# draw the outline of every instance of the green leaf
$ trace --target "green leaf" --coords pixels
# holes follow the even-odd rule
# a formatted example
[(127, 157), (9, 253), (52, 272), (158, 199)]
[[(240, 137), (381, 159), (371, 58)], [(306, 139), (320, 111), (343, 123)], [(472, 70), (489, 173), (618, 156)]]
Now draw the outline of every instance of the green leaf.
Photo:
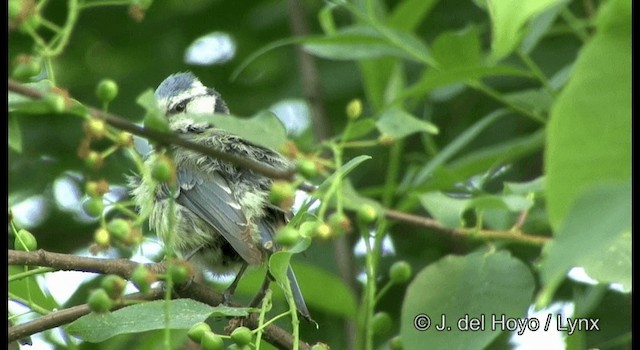
[(272, 275), (275, 279), (280, 285), (284, 285), (288, 284), (287, 271), (292, 254), (292, 253), (285, 251), (280, 251), (271, 255), (269, 259), (269, 270)]
[(439, 64), (439, 69), (446, 70), (451, 68), (472, 67), (482, 66), (482, 62), (479, 32), (478, 28), (474, 26), (470, 26), (462, 30), (456, 31), (445, 31), (436, 38), (431, 45), (431, 53), (434, 58)]
[(447, 227), (454, 228), (464, 227), (465, 224), (462, 218), (463, 214), (466, 209), (470, 199), (454, 198), (448, 196), (441, 192), (430, 192), (419, 196), (420, 201), (424, 208), (428, 210), (429, 214), (440, 223)]
[[(159, 300), (132, 305), (109, 313), (101, 314), (92, 313), (78, 319), (65, 328), (70, 334), (79, 337), (85, 341), (94, 343), (103, 341), (116, 335), (142, 332), (152, 330), (169, 328), (174, 329), (188, 329), (194, 324), (205, 320), (215, 311), (223, 310), (189, 299), (176, 299), (168, 302)], [(166, 307), (170, 307), (170, 323), (166, 324), (163, 316)]]
[(362, 27), (353, 27), (330, 35), (319, 37), (308, 38), (303, 40), (303, 46), (306, 51), (319, 57), (337, 60), (353, 60), (377, 58), (390, 56), (404, 58), (408, 59), (411, 58), (407, 53), (391, 44), (380, 35), (370, 28)]
[[(12, 91), (8, 91), (8, 108), (9, 112), (20, 109), (22, 106), (31, 104), (37, 100), (32, 99), (32, 98)], [(44, 95), (48, 94), (54, 86), (50, 80), (41, 80), (34, 83), (26, 83), (20, 84), (26, 87), (37, 90)]]
[[(535, 285), (533, 277), (528, 267), (505, 251), (492, 252), (481, 252), (463, 256), (448, 256), (420, 271), (408, 287), (402, 307), (400, 332), (404, 349), (485, 349), (501, 332), (501, 328), (491, 329), (492, 317), (521, 318), (525, 316), (527, 308), (531, 300)], [(484, 328), (480, 331), (465, 331), (460, 328), (464, 326), (465, 316), (467, 320), (484, 318)], [(418, 331), (415, 327), (416, 317), (421, 314), (431, 317), (431, 325), (428, 330)], [(445, 316), (445, 331), (437, 331), (435, 327), (440, 325)]]
[(333, 16), (333, 9), (337, 7), (335, 4), (328, 3), (318, 12), (318, 20), (320, 25), (322, 29), (325, 34), (334, 34), (336, 31), (336, 27), (335, 22)]
[(358, 193), (349, 179), (345, 179), (342, 183), (341, 193), (343, 197), (343, 206), (347, 209), (356, 211), (364, 205), (369, 205), (376, 209), (376, 210), (380, 215), (383, 209), (381, 205), (376, 201), (365, 196), (362, 196)]
[(434, 169), (431, 178), (425, 179), (424, 184), (417, 183), (415, 187), (409, 189), (422, 192), (449, 188), (458, 182), (465, 181), (472, 176), (482, 173), (490, 169), (516, 160), (540, 150), (544, 146), (545, 133), (543, 129), (533, 134), (506, 141), (497, 145), (489, 146), (473, 152), (458, 159), (444, 166)]
[(544, 89), (528, 89), (526, 90), (518, 91), (502, 95), (506, 100), (524, 109), (532, 112), (536, 114), (544, 114), (548, 113), (554, 100), (553, 96), (550, 95), (549, 92)]
[(263, 111), (250, 118), (240, 118), (228, 115), (192, 115), (193, 119), (199, 121), (206, 121), (218, 128), (227, 131), (253, 143), (277, 150), (287, 141), (286, 130), (276, 115), (269, 111)]
[(563, 0), (487, 0), (487, 6), (492, 24), (492, 56), (493, 60), (497, 61), (510, 54), (515, 47), (520, 43), (524, 33), (523, 29), (526, 23), (535, 16)]
[(388, 24), (392, 27), (399, 30), (410, 32), (414, 31), (416, 28), (430, 12), (433, 7), (438, 3), (438, 0), (405, 0), (396, 5), (388, 20)]
[(485, 116), (477, 122), (467, 129), (443, 149), (418, 172), (413, 181), (413, 186), (417, 186), (427, 180), (434, 170), (444, 164), (473, 140), (484, 130), (503, 116), (507, 114), (507, 110), (499, 110)]
[(553, 228), (557, 231), (572, 205), (584, 190), (598, 183), (614, 181), (625, 181), (631, 179), (631, 3), (623, 0), (613, 0), (604, 4), (598, 17), (596, 34), (582, 50), (577, 60), (568, 83), (552, 108), (548, 131), (545, 165), (548, 214)]
[(520, 45), (520, 50), (527, 54), (533, 50), (551, 27), (562, 10), (569, 1), (570, 0), (561, 0), (556, 3), (531, 20)]
[(539, 193), (544, 190), (545, 178), (542, 176), (528, 182), (517, 183), (511, 182), (504, 182), (504, 194), (515, 194), (526, 195), (530, 193)]
[(159, 107), (153, 90), (151, 89), (147, 89), (137, 97), (136, 102), (139, 105), (144, 108), (146, 112), (153, 111), (159, 111)]
[(440, 192), (429, 192), (419, 196), (419, 199), (424, 208), (439, 222), (447, 227), (454, 228), (464, 227), (465, 223), (463, 219), (464, 212), (470, 209), (485, 210), (497, 210), (511, 212), (519, 212), (527, 210), (533, 206), (533, 200), (521, 195), (510, 194), (502, 195), (485, 195), (472, 198), (455, 198)]
[(518, 68), (504, 65), (498, 65), (495, 66), (459, 67), (443, 70), (427, 69), (418, 82), (409, 87), (401, 96), (401, 100), (411, 97), (421, 96), (435, 89), (455, 84), (464, 83), (484, 77), (496, 76), (534, 77), (531, 73)]
[(439, 131), (436, 125), (426, 121), (421, 120), (406, 112), (404, 110), (393, 108), (383, 113), (376, 123), (377, 128), (382, 134), (390, 136), (397, 139), (402, 138), (411, 134), (419, 132), (426, 132), (432, 134), (437, 134)]
[(587, 272), (593, 272), (591, 276), (602, 283), (621, 283), (627, 291), (631, 289), (631, 222), (632, 218), (631, 207), (631, 186), (629, 182), (625, 184), (601, 184), (593, 186), (575, 201), (555, 239), (546, 245), (543, 253), (545, 257), (541, 269), (542, 280), (545, 285), (543, 295), (550, 296), (570, 268), (580, 266), (584, 267)]
[(375, 121), (369, 117), (364, 119), (360, 119), (353, 122), (350, 128), (347, 140), (351, 140), (359, 138), (367, 135), (375, 129)]
[(341, 179), (345, 177), (362, 162), (372, 158), (371, 156), (365, 155), (361, 155), (352, 159), (348, 162), (338, 169), (322, 183), (314, 193), (314, 196), (321, 198), (322, 194), (329, 189), (332, 183), (337, 179)]
[(8, 114), (8, 144), (10, 148), (16, 152), (21, 153), (22, 151), (22, 135), (20, 125), (18, 122), (17, 117), (13, 114)]

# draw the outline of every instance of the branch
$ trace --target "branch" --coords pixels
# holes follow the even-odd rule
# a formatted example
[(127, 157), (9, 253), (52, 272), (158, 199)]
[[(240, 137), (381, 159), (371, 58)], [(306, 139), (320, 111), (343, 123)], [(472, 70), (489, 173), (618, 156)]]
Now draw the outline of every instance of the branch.
[[(281, 179), (291, 181), (295, 179), (296, 170), (292, 168), (285, 170), (278, 170), (266, 165), (236, 155), (223, 152), (183, 139), (179, 135), (170, 132), (166, 133), (151, 129), (141, 127), (132, 123), (121, 117), (108, 113), (102, 111), (94, 107), (86, 106), (93, 117), (103, 120), (108, 124), (116, 128), (157, 142), (161, 144), (170, 144), (179, 146), (228, 162), (232, 163), (240, 167), (251, 170), (255, 172), (273, 179)], [(45, 95), (38, 90), (28, 87), (13, 80), (14, 79), (8, 79), (8, 90), (35, 99), (42, 99)]]
[(551, 239), (549, 237), (539, 236), (509, 231), (486, 230), (471, 228), (462, 228), (454, 229), (446, 227), (432, 218), (424, 217), (395, 210), (387, 209), (384, 213), (385, 217), (392, 220), (403, 222), (427, 228), (457, 237), (465, 237), (483, 240), (499, 240), (535, 246), (542, 246)]
[[(41, 249), (33, 252), (27, 252), (12, 250), (8, 250), (8, 259), (9, 265), (24, 265), (49, 267), (61, 270), (68, 270), (118, 275), (127, 279), (139, 264), (127, 259), (108, 259), (84, 257), (50, 252)], [(9, 341), (13, 341), (42, 331), (64, 325), (90, 312), (88, 305), (79, 305), (42, 316), (36, 320), (9, 328)], [(205, 285), (192, 281), (176, 287), (182, 297), (190, 298), (214, 306), (223, 304), (224, 296)], [(279, 349), (293, 349), (293, 337), (289, 332), (275, 325), (271, 324), (264, 329), (263, 338)], [(154, 288), (150, 295), (143, 295), (138, 293), (125, 296), (125, 300), (136, 300), (145, 299), (149, 300), (160, 299), (164, 296), (163, 288)], [(243, 320), (243, 324), (253, 329), (259, 326), (258, 315), (253, 314)], [(163, 273), (165, 268), (163, 263), (143, 264), (153, 273)], [(300, 349), (309, 349), (310, 345), (302, 341), (298, 344)], [(240, 304), (230, 303), (230, 307), (240, 307)], [(116, 310), (125, 306), (119, 305)]]

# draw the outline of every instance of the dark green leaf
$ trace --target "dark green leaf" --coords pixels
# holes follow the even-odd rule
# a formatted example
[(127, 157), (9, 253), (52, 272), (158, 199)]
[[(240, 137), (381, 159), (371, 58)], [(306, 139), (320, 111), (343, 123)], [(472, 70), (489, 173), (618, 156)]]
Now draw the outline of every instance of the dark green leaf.
[(553, 107), (548, 128), (549, 132), (545, 163), (547, 178), (546, 187), (550, 222), (556, 230), (560, 227), (569, 209), (576, 199), (587, 188), (595, 184), (613, 181), (625, 181), (631, 178), (631, 20), (629, 1), (615, 0), (603, 4), (598, 21), (598, 28), (594, 37), (582, 50), (574, 67), (569, 81)]
[(396, 139), (402, 138), (411, 134), (419, 132), (426, 132), (432, 134), (438, 134), (438, 127), (429, 122), (417, 118), (403, 110), (397, 109), (390, 109), (383, 113), (376, 123), (377, 128), (382, 134), (390, 136)]
[[(448, 256), (420, 271), (409, 286), (402, 306), (401, 325), (400, 333), (402, 338), (403, 347), (407, 349), (483, 349), (499, 336), (502, 329), (491, 329), (492, 317), (519, 318), (525, 317), (527, 308), (531, 301), (535, 285), (533, 277), (528, 267), (504, 250), (492, 253), (480, 252), (464, 256)], [(477, 319), (484, 317), (485, 326), (482, 331), (466, 331), (462, 329), (465, 317)], [(431, 327), (424, 331), (417, 331), (414, 325), (418, 314), (424, 314), (431, 318)], [(434, 328), (442, 323), (442, 317), (446, 317), (446, 326), (451, 327), (439, 332)]]
[(18, 122), (17, 117), (13, 114), (8, 114), (8, 144), (10, 148), (16, 152), (21, 153), (22, 151), (22, 137), (20, 125)]
[(424, 19), (429, 14), (431, 10), (438, 2), (438, 0), (406, 0), (399, 3), (393, 10), (393, 11), (389, 17), (388, 23), (390, 26), (399, 30), (408, 31), (413, 31)]
[(286, 130), (276, 115), (269, 111), (263, 111), (250, 118), (239, 118), (227, 115), (193, 115), (194, 119), (200, 121), (207, 121), (217, 128), (222, 129), (254, 143), (260, 145), (270, 148), (274, 150), (279, 150), (283, 144), (287, 141)]
[(548, 296), (553, 293), (558, 284), (558, 280), (563, 278), (570, 268), (580, 266), (584, 267), (587, 272), (592, 272), (592, 277), (603, 283), (620, 282), (626, 290), (631, 290), (631, 188), (630, 183), (622, 184), (595, 185), (578, 198), (569, 211), (564, 222), (555, 239), (545, 246), (544, 254), (545, 258), (542, 264), (542, 279), (545, 284), (545, 290), (543, 294)]
[[(110, 313), (100, 314), (91, 313), (78, 319), (69, 325), (66, 329), (72, 335), (79, 337), (88, 342), (100, 342), (117, 335), (142, 332), (151, 330), (168, 328), (173, 329), (188, 329), (194, 324), (205, 320), (213, 311), (219, 311), (214, 307), (189, 299), (176, 299), (168, 302), (164, 301), (153, 301), (132, 305)], [(165, 324), (164, 314), (167, 307), (170, 311), (170, 324)]]

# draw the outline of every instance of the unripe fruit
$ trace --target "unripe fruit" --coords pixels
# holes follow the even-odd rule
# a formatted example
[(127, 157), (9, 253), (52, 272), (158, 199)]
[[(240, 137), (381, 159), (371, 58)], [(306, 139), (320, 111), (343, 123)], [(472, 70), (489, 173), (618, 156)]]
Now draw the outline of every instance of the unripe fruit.
[(335, 235), (342, 235), (351, 231), (351, 222), (347, 216), (343, 213), (335, 212), (329, 218), (329, 223)]
[(390, 267), (389, 272), (389, 277), (392, 283), (397, 284), (402, 284), (408, 282), (412, 275), (411, 265), (405, 261), (397, 261)]
[(309, 179), (313, 178), (317, 176), (318, 172), (316, 165), (312, 160), (306, 159), (300, 159), (296, 164), (297, 171), (304, 177), (307, 179)]
[(108, 296), (107, 292), (103, 289), (97, 289), (92, 291), (88, 299), (87, 303), (89, 307), (93, 312), (102, 313), (109, 311), (113, 307), (114, 301)]
[(126, 286), (127, 281), (119, 276), (115, 275), (106, 275), (101, 281), (101, 286), (106, 292), (109, 297), (114, 300), (120, 298)]
[(373, 223), (377, 218), (377, 212), (376, 210), (373, 206), (368, 204), (364, 204), (359, 208), (357, 213), (358, 217), (359, 220), (364, 223), (367, 224)]
[(14, 245), (14, 249), (24, 251), (35, 251), (37, 248), (37, 241), (35, 237), (34, 237), (32, 233), (24, 229), (20, 229), (16, 234)]
[(95, 139), (100, 139), (104, 137), (107, 131), (106, 123), (102, 119), (92, 118), (85, 122), (84, 127), (86, 134)]
[(187, 334), (189, 338), (195, 342), (200, 343), (202, 340), (203, 336), (205, 332), (211, 332), (211, 329), (209, 325), (205, 322), (199, 322), (195, 324), (194, 324), (189, 330)]
[(300, 233), (295, 228), (288, 226), (284, 226), (277, 232), (274, 238), (275, 242), (282, 246), (289, 247), (295, 245), (298, 241), (300, 237)]
[(269, 198), (271, 203), (278, 206), (283, 209), (289, 209), (293, 203), (295, 195), (295, 191), (293, 187), (289, 182), (285, 181), (274, 181), (271, 187)]
[(385, 312), (379, 312), (373, 315), (372, 324), (374, 334), (378, 335), (382, 335), (387, 334), (392, 330), (393, 326), (393, 322), (389, 314)]
[(235, 329), (234, 329), (230, 336), (233, 341), (238, 345), (243, 346), (241, 345), (246, 345), (250, 343), (252, 339), (252, 334), (250, 330), (246, 327), (239, 327)]
[(123, 241), (129, 234), (131, 230), (131, 226), (128, 220), (117, 218), (110, 221), (107, 225), (107, 230), (115, 237)]
[(349, 102), (349, 103), (346, 108), (347, 117), (352, 120), (354, 120), (360, 117), (363, 109), (362, 102), (360, 99), (354, 99)]
[(99, 169), (102, 165), (104, 161), (104, 159), (101, 154), (95, 151), (89, 151), (84, 161), (85, 161), (85, 165), (89, 168), (95, 170)]
[(135, 269), (131, 276), (131, 280), (138, 289), (143, 293), (147, 293), (150, 289), (150, 284), (156, 281), (156, 276), (145, 267), (144, 265), (140, 264)]
[(218, 335), (210, 331), (205, 331), (202, 335), (200, 342), (203, 350), (222, 350), (224, 346), (223, 339)]
[(172, 160), (168, 157), (163, 155), (156, 159), (152, 167), (151, 174), (153, 179), (161, 183), (168, 182), (174, 182), (172, 181), (175, 177), (175, 167)]
[(105, 79), (100, 81), (96, 89), (96, 94), (100, 101), (105, 102), (110, 102), (115, 99), (118, 93), (118, 86), (116, 82), (110, 79)]
[(110, 236), (109, 232), (105, 229), (104, 228), (100, 228), (95, 231), (94, 236), (94, 240), (96, 244), (101, 247), (105, 248), (109, 246), (110, 244)]
[(98, 217), (102, 214), (104, 209), (104, 205), (102, 199), (98, 197), (94, 198), (91, 198), (87, 200), (83, 203), (83, 208), (84, 210), (89, 216), (94, 217)]

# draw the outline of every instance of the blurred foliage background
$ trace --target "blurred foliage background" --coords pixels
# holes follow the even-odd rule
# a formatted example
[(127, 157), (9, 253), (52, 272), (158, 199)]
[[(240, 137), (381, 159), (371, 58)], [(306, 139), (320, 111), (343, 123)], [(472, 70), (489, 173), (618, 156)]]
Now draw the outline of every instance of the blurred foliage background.
[[(51, 60), (56, 85), (84, 104), (101, 107), (95, 93), (97, 82), (108, 77), (119, 84), (119, 96), (110, 104), (109, 111), (139, 124), (145, 112), (135, 101), (144, 90), (153, 89), (172, 72), (193, 71), (205, 85), (217, 88), (234, 114), (248, 117), (264, 109), (298, 108), (296, 117), (309, 123), (311, 103), (320, 102), (324, 108), (325, 125), (313, 125), (291, 137), (303, 152), (322, 151), (314, 133), (323, 128), (336, 138), (349, 122), (344, 108), (354, 99), (363, 100), (363, 117), (376, 120), (397, 106), (410, 114), (411, 118), (437, 125), (438, 134), (414, 131), (396, 138), (393, 146), (376, 141), (384, 135), (380, 127), (367, 129), (358, 139), (372, 141), (372, 148), (344, 148), (345, 161), (365, 153), (372, 157), (349, 174), (349, 180), (358, 193), (395, 209), (435, 217), (441, 222), (452, 213), (458, 222), (451, 227), (481, 227), (508, 231), (521, 211), (469, 203), (470, 210), (455, 208), (439, 217), (436, 211), (450, 203), (434, 197), (415, 197), (433, 192), (446, 193), (448, 198), (468, 199), (508, 193), (505, 183), (524, 183), (531, 187), (518, 195), (536, 194), (520, 232), (546, 237), (556, 236), (561, 226), (548, 218), (546, 187), (536, 182), (550, 171), (554, 163), (545, 157), (550, 141), (548, 122), (581, 52), (610, 20), (612, 37), (625, 37), (627, 1), (548, 1), (512, 32), (518, 49), (497, 54), (494, 32), (498, 18), (489, 16), (490, 1), (353, 1), (347, 5), (315, 0), (300, 1), (309, 39), (290, 41), (249, 59), (268, 44), (293, 37), (291, 1), (156, 0), (147, 10), (135, 10), (133, 5), (146, 2), (133, 0), (82, 9), (64, 52)], [(19, 132), (22, 150), (9, 149), (9, 204), (20, 227), (28, 228), (38, 240), (39, 248), (57, 252), (76, 252), (89, 246), (99, 223), (82, 214), (83, 186), (87, 180), (107, 179), (116, 190), (135, 169), (123, 152), (111, 155), (99, 171), (87, 170), (76, 152), (83, 136), (82, 120), (70, 114), (32, 113), (15, 110), (10, 113), (10, 134)], [(397, 260), (406, 260), (416, 272), (453, 255), (478, 258), (471, 253), (506, 249), (514, 256), (501, 256), (490, 264), (523, 262), (526, 286), (524, 305), (532, 304), (543, 286), (554, 285), (555, 301), (590, 300), (582, 317), (595, 315), (612, 320), (605, 332), (582, 332), (570, 349), (603, 345), (630, 347), (630, 295), (572, 281), (531, 275), (543, 258), (540, 245), (489, 243), (398, 222), (391, 226), (377, 267), (379, 287), (388, 283), (387, 269)], [(350, 348), (356, 339), (345, 320), (357, 321), (356, 308), (362, 304), (365, 257), (353, 249), (363, 242), (357, 233), (345, 237), (351, 262), (352, 281), (341, 281), (335, 242), (316, 239), (306, 252), (294, 258), (299, 280), (319, 329), (302, 323), (301, 338), (309, 342), (321, 341), (336, 349)], [(408, 33), (430, 49), (427, 62), (395, 55), (384, 45), (375, 46), (380, 37), (372, 36), (372, 42), (341, 39), (327, 29), (377, 25)], [(386, 348), (407, 320), (401, 316), (407, 285), (393, 285), (374, 307), (389, 314), (393, 321), (375, 340), (376, 348)], [(190, 45), (212, 33), (231, 41), (217, 43), (234, 47), (229, 57), (205, 65), (187, 64), (186, 55)], [(322, 94), (320, 101), (305, 96), (306, 77), (300, 73), (294, 42), (302, 43), (315, 57)], [(9, 71), (13, 71), (24, 53), (38, 57), (32, 38), (23, 29), (15, 28), (9, 31)], [(21, 1), (41, 9), (40, 16), (50, 23), (65, 24), (71, 1)], [(100, 344), (103, 349), (131, 346), (154, 348), (125, 335)], [(427, 180), (417, 181), (415, 176), (457, 142), (462, 143), (432, 168)], [(510, 334), (478, 341), (480, 347), (508, 348)], [(256, 273), (241, 284), (240, 298), (249, 298), (260, 281)], [(610, 112), (623, 118), (621, 149), (627, 149), (627, 109)], [(598, 133), (575, 139), (573, 153), (578, 154), (583, 140), (598, 143)], [(88, 281), (67, 304), (81, 303), (91, 285)], [(623, 158), (621, 176), (598, 180), (628, 180), (626, 153), (615, 155)], [(603, 116), (585, 122), (594, 127), (591, 131), (608, 130)], [(437, 72), (455, 72), (430, 88), (423, 86), (438, 78)], [(389, 197), (389, 163), (398, 171)], [(527, 12), (526, 6), (513, 1), (513, 16)], [(489, 122), (487, 116), (504, 108), (509, 111)], [(619, 127), (600, 144), (618, 138)], [(595, 86), (589, 91), (599, 95), (607, 86)], [(81, 6), (110, 2), (85, 0)], [(130, 257), (130, 252), (120, 250), (112, 254)], [(613, 77), (629, 87), (624, 75)], [(33, 81), (47, 77), (44, 68)], [(120, 199), (126, 194), (123, 188), (113, 196)], [(597, 63), (607, 65), (608, 57), (599, 57)], [(79, 348), (97, 348), (98, 344), (84, 344)], [(153, 334), (142, 338), (153, 345)], [(609, 5), (609, 17), (599, 12)], [(45, 40), (53, 34), (40, 29)], [(59, 348), (72, 347), (55, 340)], [(413, 314), (432, 310), (413, 309)], [(477, 129), (473, 136), (460, 136)], [(621, 24), (610, 19), (619, 16)], [(477, 126), (484, 119), (488, 126)]]

